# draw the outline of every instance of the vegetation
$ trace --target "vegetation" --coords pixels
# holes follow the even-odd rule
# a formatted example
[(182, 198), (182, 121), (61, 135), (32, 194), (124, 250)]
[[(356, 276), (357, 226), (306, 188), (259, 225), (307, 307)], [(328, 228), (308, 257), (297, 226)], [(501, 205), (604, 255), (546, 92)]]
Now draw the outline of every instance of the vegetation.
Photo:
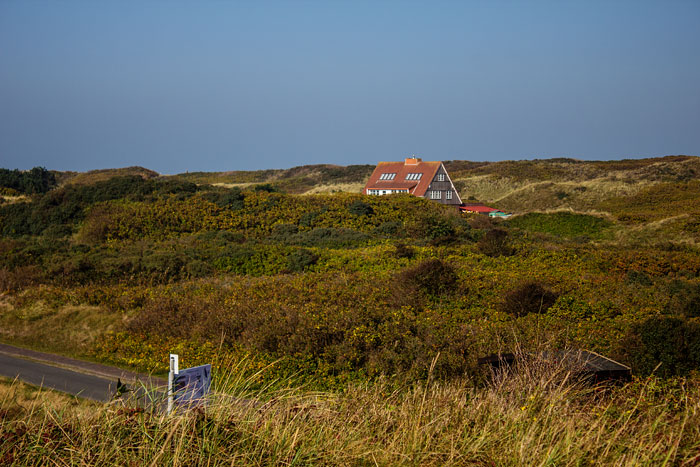
[(0, 187), (3, 191), (0, 194), (12, 195), (14, 193), (22, 193), (27, 194), (44, 193), (48, 191), (56, 185), (56, 180), (54, 174), (42, 167), (36, 167), (28, 171), (11, 170), (0, 168)]
[[(490, 164), (453, 162), (455, 176), (484, 193), (504, 193), (503, 206), (520, 205), (519, 214), (505, 221), (478, 215), (465, 216), (437, 203), (405, 195), (373, 197), (352, 193), (314, 194), (323, 173), (342, 183), (360, 181), (367, 168), (310, 167), (251, 174), (238, 186), (211, 185), (220, 175), (187, 174), (170, 177), (130, 175), (89, 179), (79, 185), (58, 173), (59, 187), (18, 197), (19, 190), (0, 206), (0, 340), (156, 373), (166, 372), (168, 352), (177, 352), (189, 366), (212, 361), (216, 371), (246, 384), (228, 388), (240, 397), (264, 401), (261, 409), (232, 403), (177, 417), (105, 408), (82, 414), (76, 409), (16, 411), (11, 399), (2, 400), (0, 458), (29, 464), (73, 454), (72, 462), (97, 463), (119, 450), (123, 463), (164, 462), (203, 463), (203, 456), (247, 463), (406, 463), (423, 464), (589, 462), (695, 463), (700, 359), (700, 216), (694, 203), (696, 158), (679, 157), (609, 163), (556, 160)], [(491, 383), (476, 359), (490, 353), (537, 350), (544, 343), (551, 349), (583, 348), (604, 354), (631, 366), (638, 378), (627, 386), (599, 391), (525, 372)], [(36, 446), (48, 425), (51, 442), (42, 452)], [(182, 447), (161, 453), (165, 438)], [(127, 438), (139, 449), (124, 449)]]
[(118, 401), (101, 407), (86, 403), (76, 404), (75, 399), (38, 397), (16, 382), (0, 386), (0, 459), (4, 465), (57, 464), (161, 465), (275, 465), (286, 464), (355, 465), (537, 465), (541, 464), (574, 465), (588, 464), (605, 465), (694, 465), (700, 448), (699, 389), (683, 379), (662, 381), (656, 378), (641, 380), (620, 388), (588, 387), (572, 382), (570, 369), (534, 363), (511, 377), (497, 377), (492, 383), (477, 388), (463, 378), (446, 383), (429, 380), (411, 387), (395, 388), (380, 381), (371, 384), (351, 385), (343, 393), (307, 392), (281, 385), (254, 390), (245, 361), (225, 373), (214, 373), (214, 395), (207, 408), (175, 413), (171, 416)]
[(550, 214), (538, 213), (531, 213), (514, 217), (508, 221), (512, 227), (520, 228), (528, 231), (544, 233), (557, 237), (563, 237), (569, 239), (602, 239), (608, 237), (613, 225), (609, 220), (595, 216), (583, 214), (578, 214), (570, 212), (558, 212)]

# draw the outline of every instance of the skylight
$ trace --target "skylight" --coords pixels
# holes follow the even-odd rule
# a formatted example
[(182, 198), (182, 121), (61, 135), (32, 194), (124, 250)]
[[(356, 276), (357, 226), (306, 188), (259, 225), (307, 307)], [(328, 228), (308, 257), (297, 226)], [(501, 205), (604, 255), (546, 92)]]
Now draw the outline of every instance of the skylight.
[(420, 180), (423, 174), (424, 173), (408, 173), (406, 176), (406, 180)]
[(392, 180), (395, 178), (396, 174), (397, 173), (382, 173), (379, 179), (380, 180)]

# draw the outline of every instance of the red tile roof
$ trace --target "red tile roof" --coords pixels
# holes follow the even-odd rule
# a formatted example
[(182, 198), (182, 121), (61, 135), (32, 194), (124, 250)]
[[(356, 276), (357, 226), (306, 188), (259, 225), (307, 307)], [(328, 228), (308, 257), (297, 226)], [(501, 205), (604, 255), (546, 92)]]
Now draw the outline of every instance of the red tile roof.
[[(387, 190), (408, 189), (410, 194), (417, 196), (424, 196), (436, 173), (443, 162), (438, 161), (424, 162), (420, 159), (416, 158), (409, 158), (402, 162), (379, 162), (371, 176), (365, 187), (364, 192), (366, 195), (368, 189)], [(423, 173), (422, 177), (418, 180), (406, 180), (406, 176), (410, 173)], [(380, 180), (381, 175), (385, 173), (394, 173), (397, 175), (391, 180)]]

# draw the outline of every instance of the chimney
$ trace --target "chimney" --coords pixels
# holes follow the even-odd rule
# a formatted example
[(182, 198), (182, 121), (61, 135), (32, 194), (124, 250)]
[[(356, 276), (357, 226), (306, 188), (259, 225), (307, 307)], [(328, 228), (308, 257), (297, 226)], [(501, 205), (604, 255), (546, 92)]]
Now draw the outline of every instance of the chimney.
[(420, 162), (422, 162), (422, 159), (414, 156), (405, 159), (405, 165), (416, 165)]

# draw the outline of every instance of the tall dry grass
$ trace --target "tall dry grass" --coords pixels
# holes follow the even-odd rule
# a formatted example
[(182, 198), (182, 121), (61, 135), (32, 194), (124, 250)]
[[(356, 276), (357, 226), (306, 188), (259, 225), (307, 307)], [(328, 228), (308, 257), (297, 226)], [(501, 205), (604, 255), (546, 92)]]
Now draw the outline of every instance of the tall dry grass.
[(315, 393), (280, 381), (276, 386), (253, 390), (253, 378), (243, 379), (245, 361), (224, 375), (217, 375), (216, 395), (205, 409), (182, 411), (169, 415), (114, 403), (88, 411), (48, 403), (28, 411), (15, 411), (12, 397), (0, 397), (0, 462), (4, 465), (417, 465), (694, 465), (700, 464), (700, 397), (697, 382), (678, 380), (664, 383), (654, 378), (617, 387), (589, 386), (578, 381), (570, 368), (533, 362), (511, 373), (496, 375), (488, 385), (477, 387), (467, 380), (446, 383), (429, 381), (413, 387), (395, 388), (383, 381), (348, 387), (344, 393)]

